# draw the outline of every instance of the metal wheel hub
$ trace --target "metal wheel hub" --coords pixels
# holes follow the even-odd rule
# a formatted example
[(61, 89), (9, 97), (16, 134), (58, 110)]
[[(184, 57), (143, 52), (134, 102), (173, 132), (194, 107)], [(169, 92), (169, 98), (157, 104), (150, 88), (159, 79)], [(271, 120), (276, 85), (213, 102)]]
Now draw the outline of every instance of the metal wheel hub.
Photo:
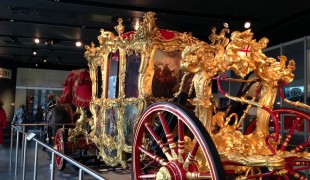
[(179, 180), (186, 179), (186, 176), (185, 178), (186, 173), (185, 169), (183, 167), (183, 163), (180, 163), (176, 160), (172, 160), (174, 161), (170, 161), (166, 166), (160, 168), (158, 173), (156, 175), (156, 180)]

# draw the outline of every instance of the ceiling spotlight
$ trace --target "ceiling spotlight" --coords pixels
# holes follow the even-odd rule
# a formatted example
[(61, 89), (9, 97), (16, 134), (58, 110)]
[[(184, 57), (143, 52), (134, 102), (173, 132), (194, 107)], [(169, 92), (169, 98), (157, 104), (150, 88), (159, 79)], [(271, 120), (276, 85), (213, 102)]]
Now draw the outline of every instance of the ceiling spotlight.
[(36, 49), (33, 49), (32, 53), (33, 51), (33, 55), (37, 55), (37, 53)]
[(77, 48), (78, 46), (79, 48), (82, 44), (82, 42), (78, 41), (76, 43)]
[(46, 40), (45, 43), (45, 45), (52, 45), (54, 43), (53, 40)]
[(251, 23), (249, 22), (245, 22), (244, 27), (245, 28), (247, 29), (251, 27)]
[(226, 22), (224, 22), (223, 25), (226, 29), (227, 28), (229, 27), (229, 24)]
[(46, 57), (42, 57), (44, 63), (47, 62), (47, 58)]
[(38, 38), (35, 38), (34, 41), (37, 45), (40, 41)]

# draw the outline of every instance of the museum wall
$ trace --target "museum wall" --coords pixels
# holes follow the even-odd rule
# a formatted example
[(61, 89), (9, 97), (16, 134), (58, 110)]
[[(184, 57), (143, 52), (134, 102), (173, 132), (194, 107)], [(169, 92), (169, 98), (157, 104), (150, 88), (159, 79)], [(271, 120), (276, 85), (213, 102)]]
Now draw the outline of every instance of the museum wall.
[(15, 96), (16, 76), (16, 67), (13, 65), (12, 64), (0, 59), (0, 99), (3, 101), (4, 105), (3, 107), (7, 114), (8, 121), (11, 121), (14, 113), (14, 106)]
[(64, 88), (63, 83), (67, 77), (70, 71), (60, 70), (34, 69), (30, 68), (17, 68), (16, 86), (15, 103), (15, 111), (22, 104), (26, 106), (27, 114), (28, 116), (27, 123), (32, 123), (36, 122), (35, 117), (39, 106), (45, 109), (47, 104), (49, 100), (48, 95), (52, 94), (59, 98), (62, 94)]

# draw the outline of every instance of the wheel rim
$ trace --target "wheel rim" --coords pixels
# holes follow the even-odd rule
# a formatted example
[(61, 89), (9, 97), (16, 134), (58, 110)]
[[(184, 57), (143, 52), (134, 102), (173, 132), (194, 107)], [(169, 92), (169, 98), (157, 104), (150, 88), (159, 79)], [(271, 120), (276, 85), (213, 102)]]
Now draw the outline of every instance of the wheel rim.
[[(63, 154), (65, 154), (66, 153), (65, 148), (65, 141), (66, 141), (64, 129), (60, 129), (56, 132), (55, 139), (55, 144), (56, 150), (62, 153)], [(65, 168), (66, 164), (66, 160), (61, 157), (57, 155), (55, 155), (55, 160), (56, 166), (58, 170), (63, 170)]]
[[(283, 152), (287, 151), (291, 153), (297, 155), (294, 157), (289, 157), (285, 158), (286, 163), (285, 168), (290, 176), (293, 177), (291, 178), (296, 177), (300, 179), (307, 179), (307, 178), (301, 171), (305, 170), (310, 169), (310, 160), (298, 156), (298, 153), (307, 153), (307, 155), (306, 155), (309, 159), (309, 148), (307, 151), (307, 147), (308, 149), (310, 145), (310, 138), (308, 133), (308, 138), (303, 142), (296, 142), (297, 139), (300, 139), (298, 135), (298, 131), (301, 131), (300, 126), (301, 127), (307, 124), (306, 121), (310, 124), (310, 115), (302, 111), (297, 110), (289, 108), (282, 108), (280, 109), (275, 109), (274, 112), (275, 112), (277, 117), (280, 118), (282, 114), (283, 115), (287, 117), (292, 117), (292, 125), (288, 131), (284, 136), (282, 142), (279, 146), (278, 148), (278, 152)], [(309, 128), (308, 131), (309, 133)]]
[[(208, 133), (202, 124), (193, 114), (177, 104), (171, 103), (156, 103), (145, 110), (141, 117), (139, 122), (136, 127), (133, 148), (133, 173), (134, 179), (187, 179), (188, 177), (200, 179), (210, 178), (211, 179), (224, 179), (225, 176), (221, 161), (214, 144)], [(154, 126), (152, 123), (155, 117), (158, 117), (163, 126), (167, 140), (166, 142), (163, 142), (156, 134), (153, 130)], [(171, 133), (167, 125), (164, 113), (166, 113), (168, 112), (178, 117), (178, 125)], [(159, 151), (154, 151), (144, 146), (144, 140), (147, 135), (155, 139), (159, 147)], [(188, 150), (184, 147), (185, 139), (189, 137), (185, 133), (185, 128), (194, 139), (193, 146), (188, 149)], [(209, 168), (204, 171), (199, 170), (199, 166), (206, 164), (204, 163), (199, 164), (197, 159), (199, 152), (202, 152), (203, 157), (199, 160), (205, 161), (208, 167)], [(143, 167), (144, 163), (140, 163), (146, 159), (151, 160), (147, 165)], [(147, 157), (143, 160), (143, 156)]]
[[(297, 133), (299, 131), (302, 129), (301, 127), (306, 124), (305, 121), (310, 123), (310, 115), (302, 111), (290, 108), (281, 108), (273, 110), (278, 119), (280, 119), (285, 116), (290, 118), (292, 121), (286, 134), (282, 138), (281, 142), (277, 148), (277, 153), (283, 154), (286, 151), (292, 154), (297, 156), (291, 156), (285, 157), (285, 168), (281, 169), (282, 173), (279, 171), (275, 173), (286, 179), (294, 178), (293, 177), (301, 179), (307, 179), (301, 171), (305, 170), (310, 169), (310, 160), (301, 157), (297, 154), (304, 152), (302, 151), (309, 152), (306, 150), (310, 145), (310, 137), (308, 136), (307, 140), (304, 142), (294, 144), (290, 144), (291, 142), (295, 142)], [(249, 134), (253, 132), (255, 128), (256, 124), (256, 120), (253, 120), (248, 127), (245, 132), (245, 134)], [(271, 122), (268, 126), (274, 126)], [(309, 153), (305, 156), (309, 157)], [(295, 146), (295, 148), (291, 147)]]

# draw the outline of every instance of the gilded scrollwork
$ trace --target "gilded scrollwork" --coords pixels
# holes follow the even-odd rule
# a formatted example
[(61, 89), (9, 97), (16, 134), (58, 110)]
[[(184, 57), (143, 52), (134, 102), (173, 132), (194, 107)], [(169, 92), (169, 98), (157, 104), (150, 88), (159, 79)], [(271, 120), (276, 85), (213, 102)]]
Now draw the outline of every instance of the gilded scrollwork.
[[(185, 48), (182, 54), (183, 59), (180, 66), (186, 71), (194, 74), (193, 83), (196, 96), (193, 102), (196, 114), (205, 125), (207, 129), (210, 133), (219, 153), (222, 157), (227, 158), (231, 161), (243, 164), (241, 171), (246, 174), (252, 166), (266, 166), (271, 169), (281, 169), (284, 165), (284, 155), (274, 156), (269, 157), (272, 153), (266, 145), (266, 137), (269, 133), (268, 128), (269, 128), (270, 114), (266, 111), (262, 109), (263, 106), (272, 109), (276, 98), (278, 87), (280, 82), (288, 83), (292, 81), (294, 77), (293, 71), (295, 70), (295, 62), (291, 59), (286, 66), (287, 57), (279, 55), (278, 60), (267, 56), (262, 52), (267, 46), (269, 40), (265, 37), (256, 42), (250, 29), (242, 32), (238, 31), (232, 32), (229, 39), (225, 35), (230, 31), (224, 28), (218, 36), (216, 33), (216, 29), (212, 29), (210, 37), (211, 44), (204, 43), (199, 43)], [(228, 124), (229, 118), (224, 112), (218, 112), (211, 116), (207, 114), (213, 114), (213, 109), (209, 109), (210, 103), (210, 99), (214, 96), (210, 92), (211, 86), (207, 85), (211, 83), (211, 78), (217, 74), (231, 70), (241, 77), (244, 77), (252, 71), (258, 79), (262, 87), (261, 92), (264, 96), (259, 97), (257, 102), (243, 98), (237, 98), (227, 95), (228, 98), (252, 105), (257, 106), (256, 128), (253, 133), (246, 135), (237, 130), (238, 126), (237, 124), (232, 125)], [(270, 146), (274, 149), (279, 145), (279, 141), (275, 142), (269, 141)], [(299, 103), (294, 103), (295, 106), (306, 107), (306, 105), (299, 105)], [(239, 119), (238, 115), (234, 115), (234, 119)]]

